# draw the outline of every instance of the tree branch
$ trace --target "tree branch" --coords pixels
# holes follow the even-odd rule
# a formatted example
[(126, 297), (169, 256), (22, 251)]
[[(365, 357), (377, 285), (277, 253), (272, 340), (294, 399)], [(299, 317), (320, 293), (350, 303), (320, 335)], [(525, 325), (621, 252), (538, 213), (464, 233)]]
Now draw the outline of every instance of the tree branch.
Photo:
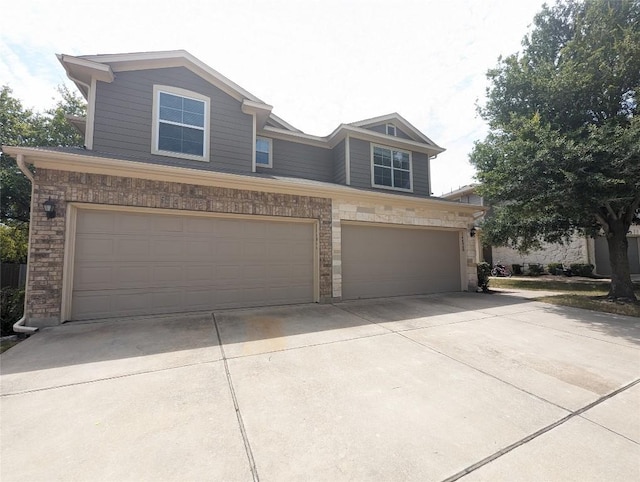
[(633, 200), (624, 216), (623, 221), (626, 223), (631, 224), (635, 215), (636, 211), (640, 208), (640, 194), (638, 194)]
[(605, 203), (605, 206), (610, 216), (615, 219), (618, 219), (618, 217), (612, 208), (609, 202), (607, 200)]
[(598, 223), (600, 224), (606, 235), (608, 235), (610, 231), (608, 222), (606, 220), (601, 214), (597, 213), (595, 213), (595, 217)]

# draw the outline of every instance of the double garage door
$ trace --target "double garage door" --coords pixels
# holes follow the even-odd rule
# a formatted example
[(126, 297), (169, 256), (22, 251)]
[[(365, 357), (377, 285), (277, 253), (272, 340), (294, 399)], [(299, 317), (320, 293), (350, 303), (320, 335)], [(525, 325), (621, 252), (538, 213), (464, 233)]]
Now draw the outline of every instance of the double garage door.
[(79, 209), (77, 214), (71, 309), (71, 319), (75, 320), (257, 306), (314, 302), (314, 247), (315, 225), (310, 222), (285, 222), (266, 220), (85, 210)]
[(343, 299), (353, 299), (425, 294), (454, 291), (461, 291), (461, 276), (459, 234), (454, 231), (449, 231), (408, 227), (375, 226), (342, 224), (342, 291)]

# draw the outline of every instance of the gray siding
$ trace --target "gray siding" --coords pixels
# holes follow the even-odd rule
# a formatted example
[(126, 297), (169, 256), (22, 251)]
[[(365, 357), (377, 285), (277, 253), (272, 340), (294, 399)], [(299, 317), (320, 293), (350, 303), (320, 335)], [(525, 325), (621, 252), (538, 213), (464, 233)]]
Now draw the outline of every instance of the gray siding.
[[(241, 112), (241, 103), (187, 69), (181, 67), (175, 68), (155, 69), (117, 73), (113, 83), (98, 82), (96, 94), (96, 111), (93, 150), (131, 157), (153, 163), (202, 169), (241, 172), (251, 172), (251, 163), (253, 146), (252, 137), (252, 117)], [(153, 85), (164, 85), (181, 88), (208, 96), (211, 100), (210, 133), (210, 162), (195, 161), (151, 154)]]
[(428, 178), (428, 162), (427, 155), (423, 153), (412, 152), (413, 182), (413, 187), (414, 195), (421, 196), (430, 196)]
[(373, 188), (371, 184), (371, 151), (370, 142), (352, 138), (351, 137), (350, 145), (351, 186), (361, 188), (390, 192), (397, 194), (402, 194), (425, 197), (430, 195), (428, 183), (428, 165), (427, 155), (422, 153), (412, 152), (413, 180), (413, 193), (407, 193), (400, 191), (390, 190), (386, 190), (382, 188)]
[[(380, 133), (386, 134), (386, 123), (384, 124), (368, 127), (366, 127), (366, 129), (374, 131)], [(402, 138), (405, 139), (412, 139), (411, 137), (397, 127), (396, 128), (396, 137)]]
[(350, 137), (350, 179), (352, 187), (365, 188), (371, 188), (371, 159), (370, 142), (361, 140)]
[(334, 179), (334, 182), (341, 184), (346, 184), (345, 157), (345, 142), (344, 140), (334, 147), (333, 152)]
[(332, 150), (278, 139), (273, 139), (272, 168), (257, 167), (257, 171), (261, 173), (283, 176), (289, 176), (328, 182), (334, 182), (333, 163), (333, 155)]

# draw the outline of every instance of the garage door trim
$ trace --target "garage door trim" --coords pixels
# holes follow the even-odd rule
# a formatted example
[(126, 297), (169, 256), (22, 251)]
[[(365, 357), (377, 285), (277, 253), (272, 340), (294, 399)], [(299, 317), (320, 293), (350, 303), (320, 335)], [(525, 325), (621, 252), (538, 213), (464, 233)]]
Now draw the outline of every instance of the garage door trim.
[(66, 225), (61, 304), (61, 320), (65, 322), (71, 320), (72, 307), (74, 262), (75, 258), (75, 243), (77, 235), (77, 218), (79, 210), (88, 211), (114, 211), (119, 212), (182, 216), (239, 219), (258, 221), (269, 221), (287, 223), (301, 223), (313, 225), (313, 294), (314, 302), (318, 302), (320, 297), (319, 290), (319, 224), (316, 219), (306, 218), (242, 214), (216, 212), (194, 211), (141, 207), (70, 202), (72, 203), (67, 203), (66, 214)]

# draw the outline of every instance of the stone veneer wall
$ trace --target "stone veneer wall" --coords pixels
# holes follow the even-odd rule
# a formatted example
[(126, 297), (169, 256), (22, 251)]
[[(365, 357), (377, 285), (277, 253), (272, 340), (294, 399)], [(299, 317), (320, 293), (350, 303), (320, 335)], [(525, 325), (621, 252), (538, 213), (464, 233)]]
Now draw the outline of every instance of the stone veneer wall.
[(475, 245), (469, 235), (469, 227), (472, 223), (472, 215), (461, 212), (442, 210), (431, 208), (411, 208), (395, 207), (391, 205), (347, 201), (334, 199), (333, 204), (333, 224), (332, 229), (333, 243), (333, 293), (334, 299), (341, 299), (342, 295), (341, 220), (401, 224), (419, 226), (442, 227), (460, 229), (464, 234), (464, 252), (461, 257), (465, 259), (468, 290), (473, 291), (477, 290), (477, 279)]
[(542, 249), (537, 251), (532, 251), (526, 254), (521, 254), (516, 250), (506, 247), (492, 247), (493, 264), (503, 264), (509, 266), (513, 264), (527, 265), (532, 263), (542, 264), (546, 267), (549, 263), (562, 263), (566, 264), (577, 263), (589, 263), (594, 262), (589, 260), (589, 255), (587, 239), (582, 236), (574, 235), (568, 244), (548, 243), (544, 243)]
[[(27, 287), (27, 325), (41, 326), (60, 323), (66, 224), (66, 203), (73, 202), (210, 212), (306, 218), (317, 219), (319, 223), (319, 242), (320, 302), (330, 301), (332, 296), (331, 199), (242, 190), (122, 177), (42, 169), (38, 169), (35, 175), (30, 231), (31, 249), (29, 255)], [(41, 205), (49, 197), (56, 202), (56, 218), (47, 219)]]

